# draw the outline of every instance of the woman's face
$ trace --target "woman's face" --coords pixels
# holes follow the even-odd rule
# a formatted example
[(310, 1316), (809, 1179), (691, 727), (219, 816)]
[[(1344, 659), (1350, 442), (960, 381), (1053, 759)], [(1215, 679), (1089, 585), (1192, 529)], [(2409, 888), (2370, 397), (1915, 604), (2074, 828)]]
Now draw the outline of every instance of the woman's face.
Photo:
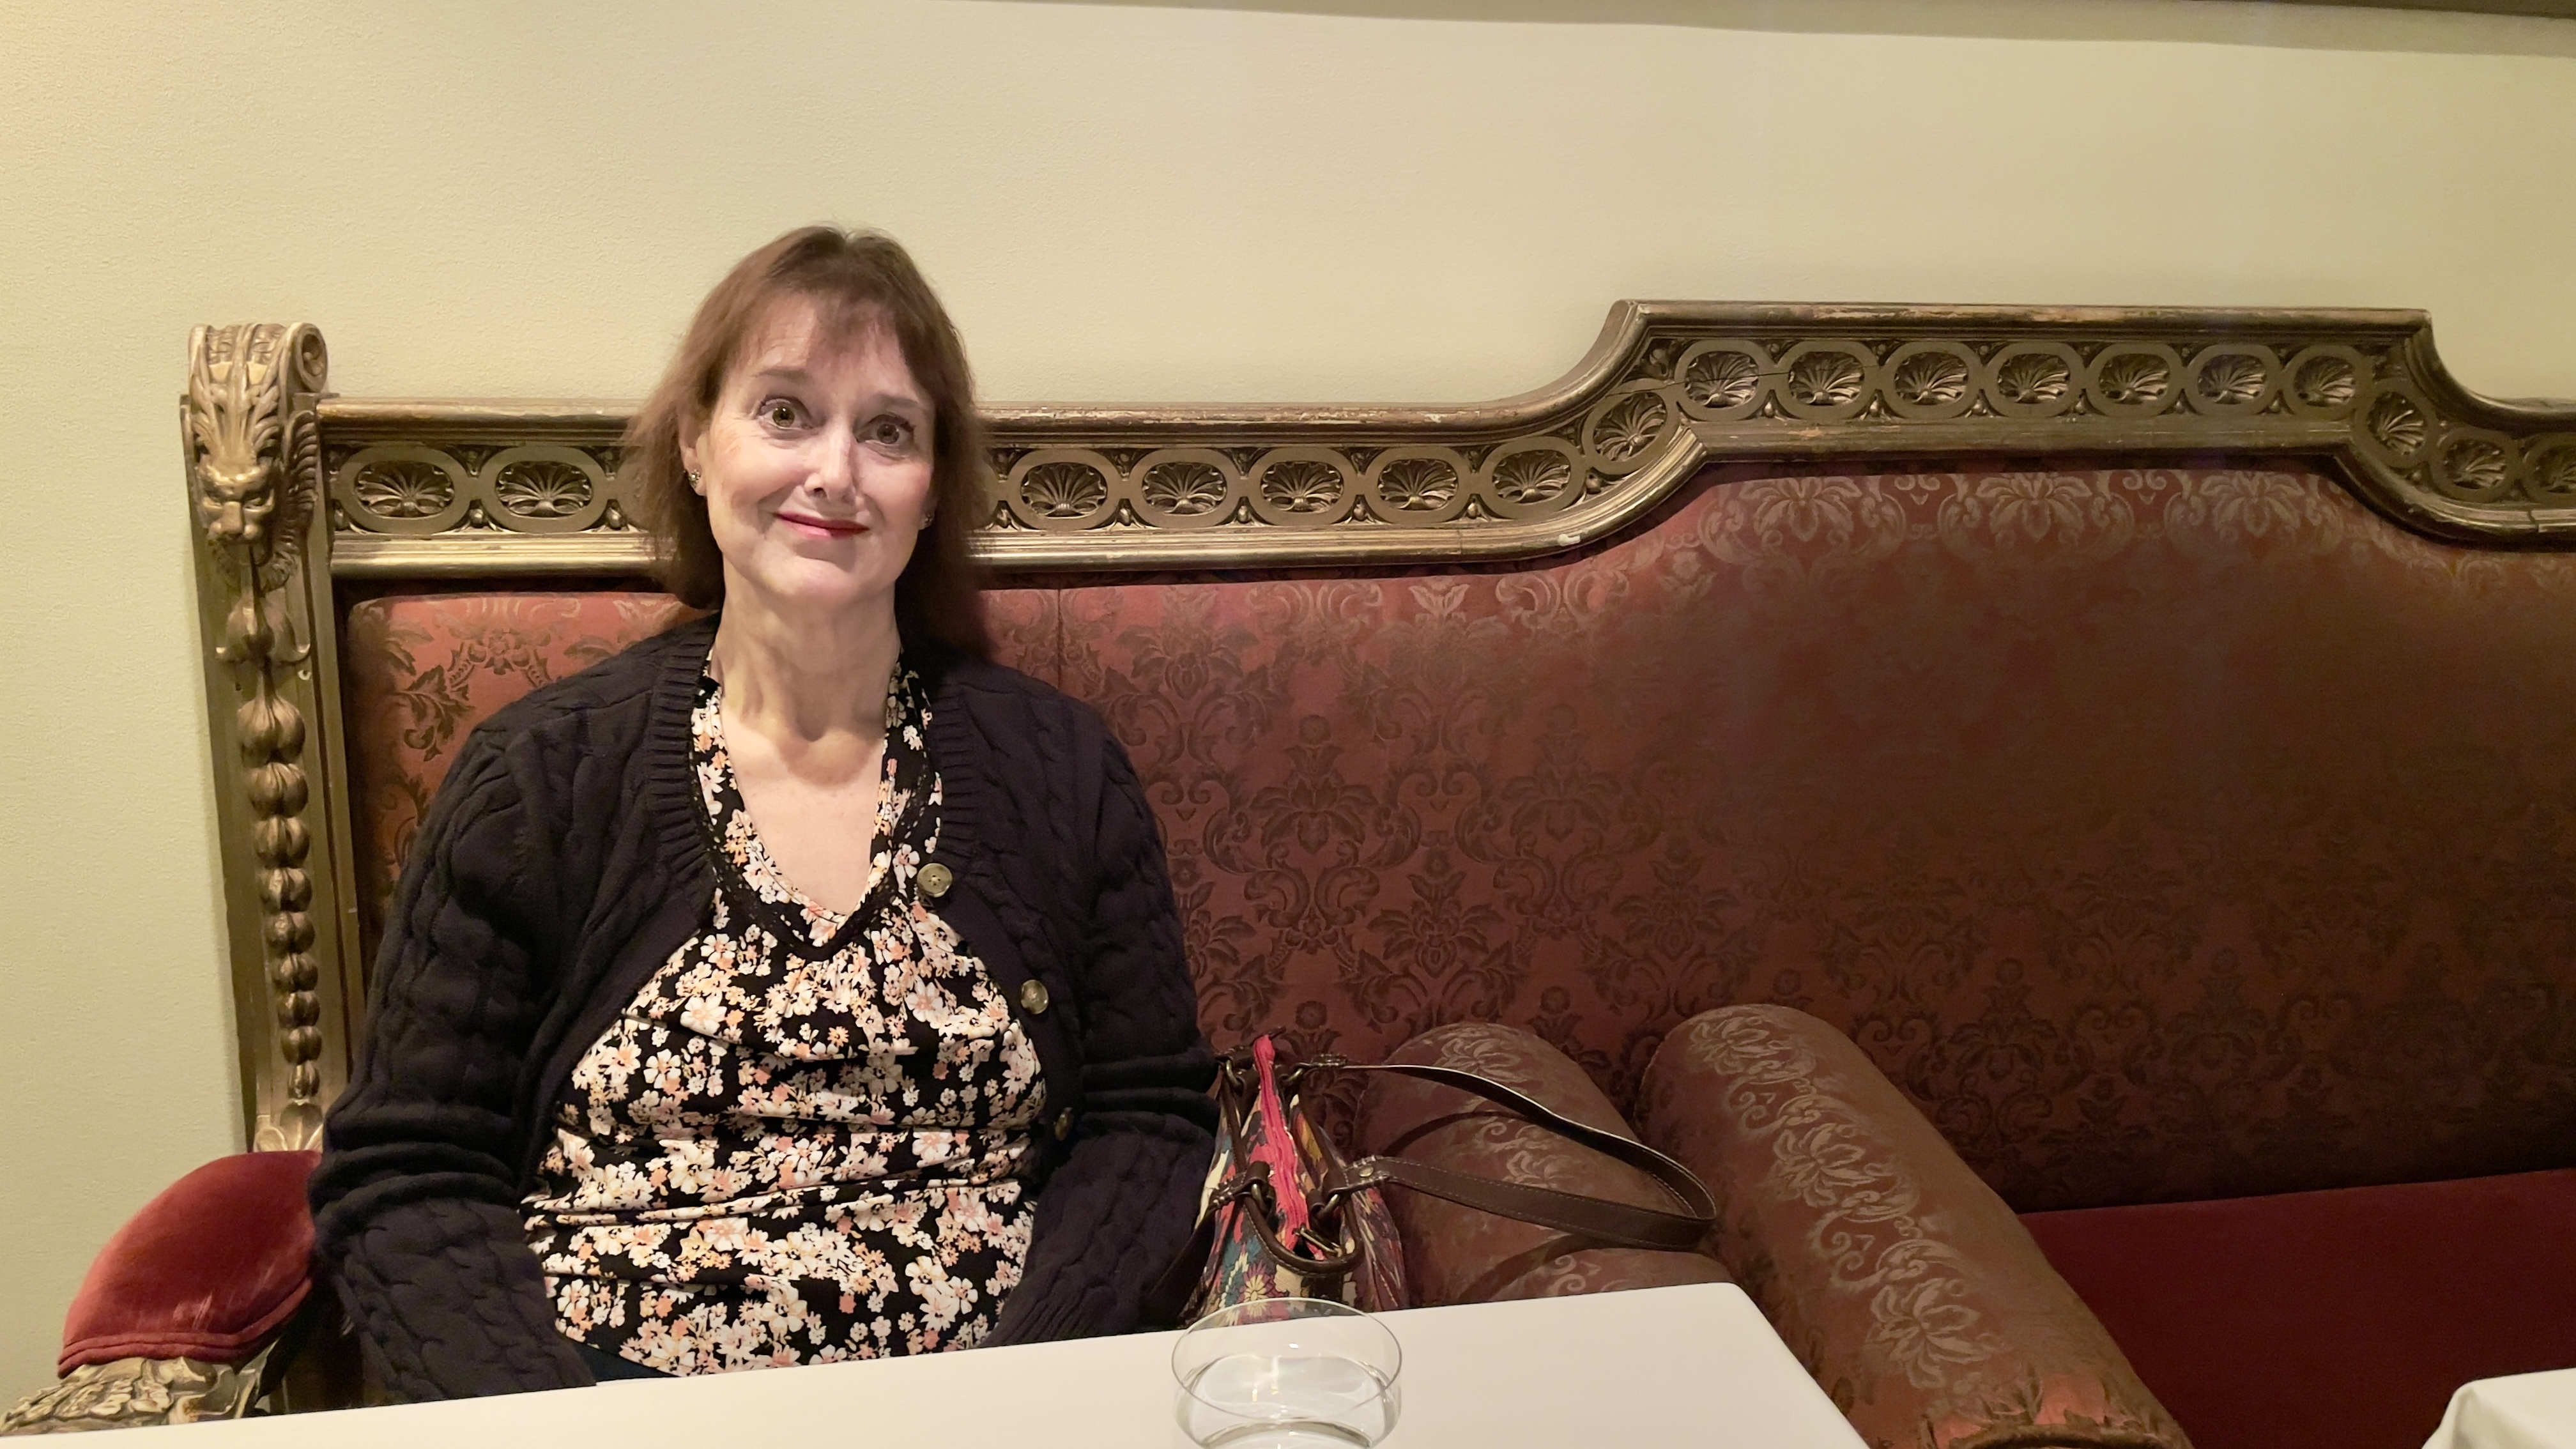
[(848, 337), (828, 334), (812, 299), (790, 296), (773, 304), (727, 378), (701, 431), (682, 442), (682, 458), (706, 500), (712, 533), (723, 557), (728, 599), (799, 613), (892, 607), (893, 589), (931, 515), (933, 412), (889, 329), (874, 325)]

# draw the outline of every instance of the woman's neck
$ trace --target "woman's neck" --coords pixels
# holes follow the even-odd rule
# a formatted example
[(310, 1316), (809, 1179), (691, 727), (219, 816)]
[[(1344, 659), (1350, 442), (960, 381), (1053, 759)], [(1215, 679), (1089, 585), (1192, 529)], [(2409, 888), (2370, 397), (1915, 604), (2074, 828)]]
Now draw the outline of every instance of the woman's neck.
[(884, 738), (886, 695), (902, 648), (890, 597), (858, 607), (809, 614), (784, 612), (747, 590), (729, 590), (711, 652), (711, 665), (723, 689), (727, 731), (746, 726), (767, 739), (797, 774), (834, 776), (860, 769)]

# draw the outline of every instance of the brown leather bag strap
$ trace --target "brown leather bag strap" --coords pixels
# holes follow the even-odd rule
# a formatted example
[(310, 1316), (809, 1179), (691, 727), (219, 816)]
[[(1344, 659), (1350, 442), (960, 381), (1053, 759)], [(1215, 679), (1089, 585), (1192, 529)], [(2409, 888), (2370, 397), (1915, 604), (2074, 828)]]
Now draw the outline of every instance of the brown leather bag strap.
[(1298, 1253), (1279, 1238), (1273, 1223), (1277, 1207), (1267, 1163), (1253, 1162), (1250, 1169), (1221, 1191), (1212, 1207), (1236, 1200), (1244, 1203), (1245, 1217), (1263, 1250), (1289, 1269), (1311, 1278), (1337, 1278), (1348, 1274), (1360, 1261), (1361, 1251), (1356, 1247), (1334, 1256), (1310, 1256)]
[(1386, 1072), (1445, 1085), (1509, 1108), (1536, 1124), (1646, 1173), (1684, 1210), (1675, 1212), (1481, 1177), (1399, 1157), (1379, 1156), (1361, 1159), (1329, 1175), (1321, 1186), (1327, 1198), (1378, 1185), (1402, 1186), (1485, 1211), (1620, 1246), (1679, 1251), (1696, 1250), (1717, 1221), (1717, 1204), (1708, 1189), (1685, 1165), (1639, 1142), (1565, 1117), (1515, 1089), (1470, 1071), (1426, 1065), (1363, 1065), (1319, 1058), (1313, 1065), (1341, 1070)]

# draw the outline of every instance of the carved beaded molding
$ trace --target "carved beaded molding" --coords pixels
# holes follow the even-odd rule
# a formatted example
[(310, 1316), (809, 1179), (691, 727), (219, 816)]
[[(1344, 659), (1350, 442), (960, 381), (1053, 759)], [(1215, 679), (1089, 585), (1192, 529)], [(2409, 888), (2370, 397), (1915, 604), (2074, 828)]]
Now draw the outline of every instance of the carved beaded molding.
[(317, 692), (316, 679), (332, 680), (326, 642), (319, 652), (312, 589), (316, 573), (304, 565), (317, 539), (318, 432), (312, 406), (328, 369), (323, 340), (310, 325), (255, 324), (195, 330), (181, 423), (192, 510), (202, 545), (197, 558), (201, 624), (208, 643), (207, 682), (231, 923), (238, 1019), (244, 1023), (244, 1100), (253, 1146), (292, 1149), (318, 1143), (326, 1085), (324, 1006), (324, 956), (340, 957), (322, 904), (345, 893), (317, 889), (312, 863), (316, 790), (310, 723), (336, 703), (336, 684)]
[[(2421, 313), (1744, 305), (1620, 302), (1590, 354), (1558, 384), (1482, 406), (1191, 408), (993, 406), (995, 494), (977, 543), (997, 570), (1178, 569), (1524, 558), (1597, 540), (1652, 507), (1708, 460), (2031, 454), (2298, 453), (2337, 461), (2361, 495), (2411, 527), (2464, 542), (2530, 542), (2576, 532), (2576, 412), (2481, 400), (2448, 378)], [(333, 572), (348, 576), (636, 570), (651, 557), (615, 473), (625, 406), (326, 401), (321, 402)]]

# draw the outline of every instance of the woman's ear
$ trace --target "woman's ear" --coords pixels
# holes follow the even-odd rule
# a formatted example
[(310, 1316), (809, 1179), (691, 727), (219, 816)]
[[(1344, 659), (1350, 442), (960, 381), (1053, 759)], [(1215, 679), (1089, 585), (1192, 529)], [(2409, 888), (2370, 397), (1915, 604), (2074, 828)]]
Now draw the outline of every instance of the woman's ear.
[(684, 434), (680, 437), (678, 446), (685, 478), (693, 491), (703, 495), (704, 486), (701, 480), (700, 456), (702, 433), (698, 435)]

